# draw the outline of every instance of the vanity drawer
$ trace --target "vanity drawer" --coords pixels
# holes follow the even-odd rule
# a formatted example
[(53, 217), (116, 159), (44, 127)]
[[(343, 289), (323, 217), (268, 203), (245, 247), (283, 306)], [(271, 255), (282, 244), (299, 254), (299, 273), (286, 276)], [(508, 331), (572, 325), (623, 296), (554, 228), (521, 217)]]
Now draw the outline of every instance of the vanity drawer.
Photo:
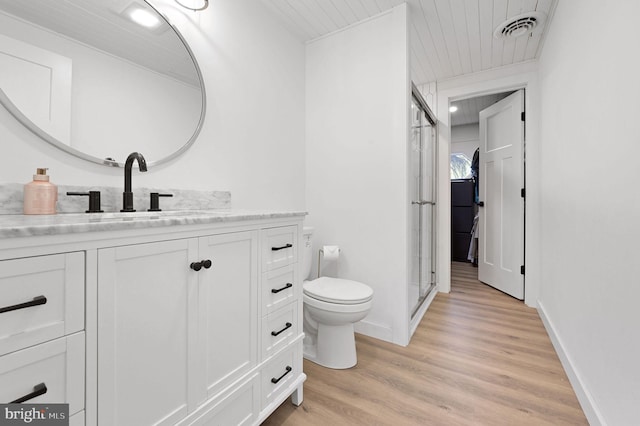
[(295, 300), (298, 292), (297, 288), (297, 265), (293, 264), (282, 268), (268, 272), (263, 274), (262, 291), (262, 296), (263, 314), (268, 314), (273, 312)]
[(58, 339), (0, 357), (0, 403), (8, 403), (31, 394), (46, 387), (46, 393), (21, 402), (30, 403), (69, 403), (69, 415), (71, 416), (84, 409), (84, 371), (85, 367), (84, 332)]
[(234, 389), (216, 400), (212, 404), (208, 401), (205, 405), (211, 405), (211, 408), (207, 408), (205, 412), (194, 419), (190, 417), (178, 423), (177, 426), (225, 426), (229, 425), (240, 426), (247, 426), (256, 424), (260, 400), (259, 396), (260, 386), (258, 375), (259, 374), (255, 373), (243, 382), (234, 386)]
[(295, 345), (278, 355), (263, 368), (261, 374), (261, 387), (262, 409), (277, 399), (284, 392), (285, 392), (300, 374), (300, 364), (297, 360), (299, 345)]
[(262, 231), (263, 261), (263, 272), (270, 271), (296, 262), (298, 250), (297, 243), (297, 226), (282, 227), (266, 229)]
[(82, 330), (84, 326), (84, 252), (50, 255), (0, 261), (0, 356), (24, 348)]
[(85, 412), (84, 410), (72, 415), (70, 415), (69, 422), (69, 426), (85, 426)]
[(298, 317), (298, 305), (293, 303), (265, 317), (263, 321), (262, 332), (262, 361), (276, 353), (281, 349), (285, 347), (299, 334)]

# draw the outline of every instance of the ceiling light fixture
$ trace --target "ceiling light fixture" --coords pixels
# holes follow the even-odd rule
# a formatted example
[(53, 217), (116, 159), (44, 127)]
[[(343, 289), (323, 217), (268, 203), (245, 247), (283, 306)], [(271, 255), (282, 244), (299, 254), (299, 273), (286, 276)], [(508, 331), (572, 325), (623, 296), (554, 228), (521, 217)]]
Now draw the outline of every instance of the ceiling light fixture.
[(203, 10), (207, 8), (209, 4), (209, 0), (175, 0), (176, 3), (185, 8), (194, 11), (199, 11)]
[(450, 112), (452, 113), (457, 111), (458, 109), (458, 107), (456, 106), (450, 106), (449, 111)]
[(157, 16), (145, 9), (138, 7), (132, 7), (128, 9), (128, 15), (131, 20), (136, 23), (147, 28), (157, 28), (161, 24), (161, 20)]

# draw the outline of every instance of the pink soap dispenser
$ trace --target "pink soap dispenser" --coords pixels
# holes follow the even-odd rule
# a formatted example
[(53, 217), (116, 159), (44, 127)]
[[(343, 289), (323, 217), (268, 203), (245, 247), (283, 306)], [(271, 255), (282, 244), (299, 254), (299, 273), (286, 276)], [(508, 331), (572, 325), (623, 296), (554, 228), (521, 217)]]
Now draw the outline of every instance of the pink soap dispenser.
[(49, 177), (47, 174), (47, 168), (38, 168), (36, 173), (33, 177), (33, 181), (24, 186), (24, 197), (23, 210), (25, 215), (47, 215), (56, 214), (56, 205), (58, 197), (58, 193), (57, 186), (49, 182)]

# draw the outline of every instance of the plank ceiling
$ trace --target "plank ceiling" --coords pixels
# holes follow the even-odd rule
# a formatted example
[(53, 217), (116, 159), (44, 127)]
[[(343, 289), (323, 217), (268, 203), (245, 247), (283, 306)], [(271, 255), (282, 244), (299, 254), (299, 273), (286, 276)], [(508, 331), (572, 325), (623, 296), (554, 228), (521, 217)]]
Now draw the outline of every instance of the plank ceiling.
[[(531, 11), (543, 12), (548, 16), (557, 0), (407, 0), (410, 16), (411, 64), (412, 78), (417, 85), (535, 59), (539, 55), (546, 26), (536, 29), (531, 35), (508, 40), (497, 39), (493, 37), (494, 28), (508, 18)], [(276, 13), (286, 26), (304, 41), (310, 41), (380, 13), (406, 1), (400, 0), (261, 0)]]

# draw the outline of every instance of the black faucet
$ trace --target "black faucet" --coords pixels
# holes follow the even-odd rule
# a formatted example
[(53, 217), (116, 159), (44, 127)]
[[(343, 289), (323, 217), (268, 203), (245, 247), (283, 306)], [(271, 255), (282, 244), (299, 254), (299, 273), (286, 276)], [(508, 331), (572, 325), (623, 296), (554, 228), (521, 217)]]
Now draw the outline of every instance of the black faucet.
[(137, 160), (140, 172), (146, 172), (147, 170), (146, 160), (139, 152), (133, 152), (128, 157), (125, 163), (124, 179), (123, 208), (120, 212), (133, 212), (137, 211), (133, 207), (132, 178), (132, 168), (134, 160)]

